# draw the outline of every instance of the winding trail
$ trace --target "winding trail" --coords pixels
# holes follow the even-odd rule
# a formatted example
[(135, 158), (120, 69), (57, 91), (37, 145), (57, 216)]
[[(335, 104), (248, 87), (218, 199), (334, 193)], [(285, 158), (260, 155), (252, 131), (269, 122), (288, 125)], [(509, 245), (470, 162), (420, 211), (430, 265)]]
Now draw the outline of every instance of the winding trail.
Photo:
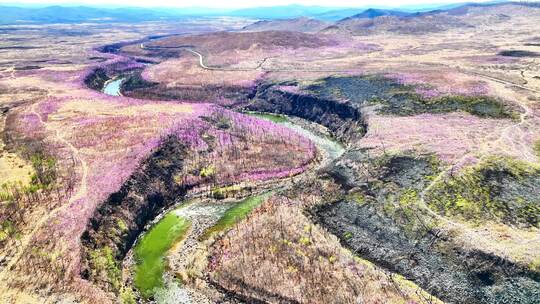
[[(223, 71), (226, 69), (214, 67), (210, 67), (206, 65), (205, 65), (203, 56), (202, 55), (202, 54), (190, 48), (186, 48), (187, 51), (190, 52), (195, 55), (198, 56), (199, 60), (199, 66), (204, 69), (209, 70), (218, 70)], [(246, 69), (233, 69), (233, 71), (246, 71)], [(247, 71), (253, 70), (251, 69), (247, 69)], [(227, 69), (227, 71), (232, 71), (229, 69)]]
[[(170, 49), (183, 49), (193, 54), (198, 57), (198, 64), (202, 69), (216, 71), (227, 71), (231, 72), (238, 71), (252, 71), (259, 70), (267, 72), (307, 72), (346, 73), (357, 72), (357, 70), (347, 69), (290, 69), (266, 68), (263, 66), (267, 61), (269, 59), (275, 57), (266, 57), (261, 60), (255, 68), (228, 68), (206, 65), (204, 61), (204, 56), (199, 52), (194, 50), (192, 46), (161, 47), (157, 46), (148, 47), (141, 43), (139, 48), (147, 50)], [(455, 69), (463, 73), (480, 77), (503, 84), (508, 85), (532, 92), (540, 94), (540, 90), (535, 89), (527, 86), (518, 84), (502, 79), (477, 72), (464, 69), (456, 65)], [(442, 64), (441, 66), (449, 67), (451, 66)]]
[(517, 84), (513, 82), (495, 77), (487, 75), (473, 71), (463, 70), (465, 69), (458, 68), (458, 71), (462, 72), (466, 74), (472, 75), (491, 80), (492, 81), (511, 86), (515, 87), (535, 93), (536, 93), (540, 94), (540, 90), (535, 89), (524, 85)]
[(257, 71), (258, 70), (266, 72), (309, 72), (316, 73), (318, 72), (323, 73), (348, 73), (355, 72), (358, 70), (336, 69), (289, 69), (269, 68), (265, 68), (264, 65), (268, 60), (275, 57), (266, 57), (259, 61), (256, 67), (250, 68), (228, 68), (213, 66), (209, 66), (204, 63), (204, 57), (200, 52), (196, 51), (190, 46), (164, 47), (154, 46), (148, 47), (141, 43), (139, 47), (145, 50), (172, 49), (183, 49), (189, 52), (198, 57), (198, 63), (201, 68), (207, 70), (214, 71), (237, 72)]

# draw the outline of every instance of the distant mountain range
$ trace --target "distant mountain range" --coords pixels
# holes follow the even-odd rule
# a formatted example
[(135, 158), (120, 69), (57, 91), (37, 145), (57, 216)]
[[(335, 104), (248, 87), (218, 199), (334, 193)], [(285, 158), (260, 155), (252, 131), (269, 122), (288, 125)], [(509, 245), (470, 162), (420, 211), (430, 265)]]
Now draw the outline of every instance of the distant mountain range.
[(178, 18), (179, 16), (173, 12), (169, 12), (149, 9), (137, 8), (128, 8), (108, 9), (82, 6), (76, 7), (53, 6), (38, 8), (19, 7), (7, 6), (0, 6), (0, 24), (16, 24), (39, 23), (66, 23), (89, 22), (136, 22), (157, 20)]
[[(282, 19), (306, 17), (327, 21), (337, 21), (355, 15), (361, 14), (367, 11), (382, 11), (406, 14), (436, 10), (445, 10), (467, 5), (476, 4), (473, 2), (461, 2), (452, 4), (444, 3), (440, 4), (408, 5), (396, 7), (378, 6), (377, 5), (346, 8), (340, 7), (307, 6), (299, 5), (274, 6), (270, 7), (256, 7), (236, 10), (222, 13), (231, 16), (247, 17), (261, 19)], [(496, 0), (482, 3), (483, 4), (494, 4), (508, 2), (508, 0)]]
[(402, 11), (397, 10), (375, 9), (370, 8), (358, 14), (353, 15), (346, 18), (368, 18), (370, 19), (382, 16), (394, 16), (403, 17), (411, 15), (413, 13)]
[(505, 3), (470, 4), (444, 9), (431, 10), (426, 12), (407, 12), (392, 10), (367, 10), (359, 14), (342, 19), (319, 32), (333, 34), (338, 33), (356, 35), (368, 35), (380, 33), (392, 33), (414, 35), (447, 31), (451, 29), (480, 27), (509, 21), (514, 18), (528, 16), (533, 24), (538, 19), (540, 8), (540, 2), (503, 2)]
[[(259, 21), (244, 27), (243, 30), (252, 32), (261, 31), (280, 31), (284, 30), (311, 33), (358, 35), (367, 35), (386, 32), (390, 32), (402, 34), (421, 34), (445, 31), (450, 29), (463, 28), (468, 28), (500, 22), (506, 22), (512, 18), (528, 13), (537, 14), (540, 3), (505, 2), (503, 3), (477, 4), (469, 4), (428, 11), (409, 11), (385, 9), (367, 9), (333, 22), (324, 21), (319, 18), (306, 17), (283, 19), (275, 19)], [(533, 7), (538, 8), (533, 11)], [(530, 20), (535, 20), (532, 16)]]
[[(381, 7), (347, 8), (293, 5), (266, 7), (258, 7), (235, 10), (200, 8), (141, 8), (135, 7), (119, 8), (84, 6), (49, 6), (45, 7), (25, 6), (0, 6), (0, 24), (57, 23), (102, 22), (135, 22), (182, 19), (187, 17), (218, 16), (225, 16), (246, 17), (258, 19), (283, 19), (303, 17), (308, 17), (324, 21), (336, 21), (346, 18), (373, 18), (381, 16), (406, 16), (414, 13), (435, 10), (445, 10), (467, 5), (476, 5), (468, 3), (455, 3), (457, 4), (410, 6), (404, 6), (396, 8)], [(489, 4), (504, 2), (497, 1)]]
[(235, 16), (256, 18), (267, 19), (281, 19), (303, 17), (313, 17), (317, 16), (322, 15), (330, 11), (338, 10), (340, 8), (332, 7), (313, 6), (293, 5), (289, 5), (285, 6), (261, 7), (257, 7), (235, 10), (229, 13), (229, 15)]
[(248, 25), (243, 28), (244, 31), (291, 31), (304, 32), (309, 33), (313, 33), (318, 32), (326, 28), (331, 25), (331, 23), (313, 18), (303, 17), (298, 18), (284, 19), (264, 20), (256, 22), (252, 24)]

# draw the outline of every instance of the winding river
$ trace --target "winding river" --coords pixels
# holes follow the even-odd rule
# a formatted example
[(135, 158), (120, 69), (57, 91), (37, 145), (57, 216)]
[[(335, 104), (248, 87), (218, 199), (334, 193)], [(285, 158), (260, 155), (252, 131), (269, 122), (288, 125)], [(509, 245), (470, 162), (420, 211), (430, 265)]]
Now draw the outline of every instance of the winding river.
[[(174, 279), (172, 274), (166, 271), (166, 263), (171, 264), (171, 269), (185, 269), (187, 262), (197, 256), (204, 255), (200, 248), (205, 247), (202, 243), (213, 232), (225, 230), (248, 214), (255, 208), (260, 205), (271, 191), (265, 191), (242, 200), (225, 202), (208, 199), (183, 202), (172, 209), (169, 209), (159, 216), (150, 229), (140, 236), (131, 251), (132, 260), (136, 261), (133, 265), (127, 266), (130, 272), (134, 275), (133, 280), (135, 286), (144, 298), (153, 298), (156, 303), (168, 303), (172, 298), (183, 303), (204, 303), (209, 301), (203, 294), (187, 286), (183, 286)], [(277, 124), (284, 126), (309, 139), (316, 145), (321, 156), (321, 162), (316, 166), (321, 167), (342, 155), (345, 150), (344, 146), (331, 138), (325, 128), (317, 124), (298, 118), (266, 113), (245, 113), (249, 115), (271, 121)], [(121, 87), (125, 77), (118, 77), (106, 82), (102, 92), (112, 96), (121, 96)]]
[(108, 95), (115, 96), (121, 96), (121, 86), (125, 79), (124, 77), (120, 77), (118, 78), (114, 78), (110, 80), (105, 83), (102, 92)]
[[(345, 150), (343, 145), (332, 138), (324, 127), (315, 123), (299, 118), (267, 113), (247, 113), (250, 115), (265, 119), (286, 127), (311, 140), (317, 147), (322, 154), (323, 152), (323, 163), (331, 161), (337, 158), (343, 154)], [(320, 129), (320, 131), (313, 131), (316, 129)]]

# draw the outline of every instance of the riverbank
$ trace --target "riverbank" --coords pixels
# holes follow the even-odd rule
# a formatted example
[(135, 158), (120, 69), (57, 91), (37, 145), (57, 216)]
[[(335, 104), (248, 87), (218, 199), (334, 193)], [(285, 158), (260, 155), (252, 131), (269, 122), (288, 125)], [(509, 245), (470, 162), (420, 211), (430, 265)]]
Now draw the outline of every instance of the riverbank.
[[(220, 228), (214, 228), (215, 232), (221, 231), (248, 214), (250, 210), (263, 202), (262, 198), (267, 196), (262, 194), (258, 195), (250, 191), (244, 200), (239, 202), (233, 198), (225, 200), (207, 199), (191, 195), (188, 203), (180, 203), (157, 216), (146, 232), (140, 235), (133, 248), (127, 255), (123, 268), (123, 274), (129, 274), (123, 282), (128, 286), (133, 283), (133, 274), (137, 268), (134, 264), (138, 244), (146, 238), (147, 233), (152, 233), (154, 227), (159, 227), (162, 221), (173, 215), (180, 216), (191, 223), (191, 228), (181, 243), (167, 251), (161, 258), (166, 259), (170, 270), (163, 273), (162, 281), (165, 285), (159, 285), (157, 298), (162, 297), (171, 292), (182, 292), (185, 298), (197, 303), (212, 303), (205, 294), (209, 294), (222, 300), (230, 298), (232, 295), (225, 294), (214, 288), (209, 283), (204, 283), (203, 293), (199, 290), (193, 288), (193, 284), (184, 285), (176, 280), (188, 282), (206, 277), (203, 272), (206, 267), (205, 261), (208, 254), (208, 248), (216, 238), (209, 232), (213, 225), (218, 224)], [(250, 114), (283, 125), (313, 141), (317, 146), (319, 157), (315, 164), (309, 168), (308, 172), (313, 172), (326, 165), (341, 155), (344, 150), (341, 144), (330, 138), (327, 129), (321, 126), (298, 118), (286, 117), (282, 115), (268, 114)], [(294, 185), (290, 180), (300, 180), (307, 172), (298, 176), (261, 183), (257, 185), (238, 185), (238, 189), (246, 188), (259, 189), (254, 192), (262, 191), (283, 190)], [(250, 208), (239, 207), (243, 210), (241, 218), (236, 219), (233, 215), (227, 216), (228, 211), (236, 215), (235, 206), (241, 206), (244, 201), (250, 201), (255, 199), (256, 204), (249, 204)], [(236, 198), (241, 199), (241, 193), (239, 189)], [(151, 300), (157, 296), (152, 293)], [(194, 194), (198, 191), (194, 189)]]

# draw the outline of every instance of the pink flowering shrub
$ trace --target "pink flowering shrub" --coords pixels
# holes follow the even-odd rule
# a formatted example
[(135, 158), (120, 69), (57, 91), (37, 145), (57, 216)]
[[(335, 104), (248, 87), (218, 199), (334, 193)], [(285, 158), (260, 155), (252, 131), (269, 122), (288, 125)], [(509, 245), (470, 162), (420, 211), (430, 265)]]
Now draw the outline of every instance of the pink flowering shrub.
[(358, 145), (363, 148), (372, 148), (374, 153), (383, 153), (400, 152), (414, 150), (421, 152), (429, 152), (434, 153), (444, 162), (453, 164), (467, 153), (479, 152), (480, 147), (493, 142), (500, 136), (504, 128), (512, 124), (511, 120), (491, 119), (486, 119), (463, 113), (450, 113), (446, 114), (424, 114), (413, 116), (398, 117), (392, 116), (368, 116), (368, 123), (369, 127), (367, 133)]
[[(301, 173), (313, 159), (316, 153), (316, 148), (312, 142), (295, 132), (283, 126), (277, 125), (271, 122), (231, 111), (215, 106), (208, 113), (204, 122), (199, 121), (196, 129), (198, 134), (191, 129), (190, 131), (182, 130), (179, 137), (188, 136), (196, 143), (195, 150), (199, 151), (210, 144), (212, 152), (205, 155), (204, 159), (187, 166), (195, 169), (196, 173), (208, 166), (215, 168), (215, 175), (211, 178), (219, 183), (229, 184), (242, 181), (256, 181), (284, 177)], [(190, 181), (207, 179), (202, 176), (189, 176)], [(202, 136), (206, 138), (203, 142)], [(274, 147), (269, 149), (264, 147)]]

